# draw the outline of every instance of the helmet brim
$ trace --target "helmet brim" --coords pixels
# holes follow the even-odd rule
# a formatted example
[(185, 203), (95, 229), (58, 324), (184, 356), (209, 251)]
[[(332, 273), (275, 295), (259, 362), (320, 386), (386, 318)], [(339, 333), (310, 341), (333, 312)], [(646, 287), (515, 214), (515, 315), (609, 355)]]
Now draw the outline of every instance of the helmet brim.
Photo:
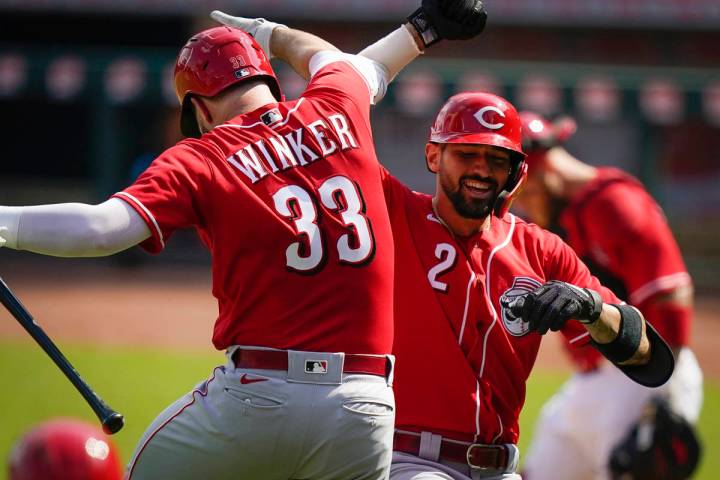
[(467, 144), (489, 145), (507, 149), (523, 158), (527, 155), (517, 148), (518, 147), (502, 135), (491, 133), (455, 133), (445, 135), (437, 134), (433, 134), (430, 139), (431, 142), (440, 143)]

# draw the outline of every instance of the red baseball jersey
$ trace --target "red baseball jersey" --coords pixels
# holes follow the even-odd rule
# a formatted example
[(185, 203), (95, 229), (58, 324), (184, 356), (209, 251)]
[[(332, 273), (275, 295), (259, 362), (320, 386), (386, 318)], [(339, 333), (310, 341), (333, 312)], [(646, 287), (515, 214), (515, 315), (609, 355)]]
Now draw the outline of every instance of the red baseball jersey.
[(391, 232), (382, 187), (381, 173), (374, 150), (369, 121), (370, 91), (363, 77), (347, 62), (338, 61), (320, 68), (298, 100), (267, 105), (237, 117), (197, 139), (187, 139), (161, 154), (133, 185), (115, 195), (129, 203), (145, 219), (153, 236), (141, 244), (146, 251), (159, 252), (177, 228), (194, 227), (212, 255), (213, 293), (218, 300), (219, 312), (212, 339), (218, 350), (236, 344), (303, 350), (374, 354), (387, 354), (391, 351), (393, 260)]
[[(393, 349), (397, 359), (394, 386), (397, 404), (396, 427), (403, 430), (427, 431), (460, 440), (488, 443), (516, 443), (519, 435), (518, 417), (525, 399), (525, 384), (536, 358), (542, 336), (528, 331), (527, 324), (512, 314), (507, 306), (517, 296), (526, 294), (550, 280), (560, 280), (597, 290), (606, 301), (617, 302), (617, 298), (593, 277), (574, 252), (555, 235), (508, 214), (502, 220), (493, 216), (491, 228), (469, 238), (455, 238), (433, 213), (430, 196), (412, 191), (387, 174), (385, 181), (385, 190), (393, 228), (396, 258), (395, 287), (395, 343)], [(573, 321), (566, 323), (563, 334), (576, 344), (588, 343), (590, 337), (580, 323)]]
[[(691, 284), (691, 279), (687, 271), (678, 246), (668, 226), (663, 212), (637, 179), (616, 168), (599, 168), (597, 177), (576, 194), (560, 215), (559, 224), (566, 234), (566, 241), (588, 265), (593, 273), (597, 276), (621, 298), (640, 309), (648, 320), (671, 346), (685, 346), (689, 339), (692, 316), (692, 308), (669, 304), (652, 304), (648, 301), (655, 295)], [(602, 359), (594, 348), (572, 349), (571, 356), (580, 369), (593, 368)]]

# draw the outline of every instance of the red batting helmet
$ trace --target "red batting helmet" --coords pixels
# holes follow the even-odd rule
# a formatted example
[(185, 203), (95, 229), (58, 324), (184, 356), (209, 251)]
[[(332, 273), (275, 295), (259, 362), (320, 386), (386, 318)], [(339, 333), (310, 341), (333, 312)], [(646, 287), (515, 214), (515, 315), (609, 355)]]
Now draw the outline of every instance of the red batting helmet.
[(121, 480), (122, 471), (116, 450), (106, 435), (93, 425), (81, 421), (69, 419), (60, 419), (44, 423), (34, 428), (27, 433), (14, 445), (9, 462), (9, 480), (37, 480), (52, 479), (75, 480)]
[(527, 168), (524, 162), (525, 154), (522, 149), (521, 124), (519, 116), (513, 105), (502, 97), (487, 92), (463, 92), (453, 96), (444, 104), (436, 118), (430, 134), (430, 143), (457, 143), (490, 145), (508, 150), (512, 153), (513, 163), (507, 184), (498, 196), (492, 212), (501, 217), (507, 212), (514, 197), (518, 192), (525, 178)]
[(278, 101), (283, 99), (279, 84), (270, 63), (262, 49), (252, 37), (244, 31), (225, 26), (221, 26), (202, 31), (190, 38), (180, 52), (176, 62), (174, 75), (176, 93), (182, 106), (181, 123), (181, 130), (184, 135), (191, 137), (199, 137), (200, 133), (192, 109), (190, 98), (192, 94), (210, 97), (215, 96), (227, 88), (239, 82), (261, 78), (265, 80)]
[(556, 146), (564, 144), (575, 132), (577, 128), (575, 120), (570, 117), (562, 117), (552, 122), (549, 121), (540, 115), (536, 113), (528, 111), (524, 111), (519, 113), (522, 124), (522, 144), (524, 151), (529, 154), (537, 152), (542, 152)]

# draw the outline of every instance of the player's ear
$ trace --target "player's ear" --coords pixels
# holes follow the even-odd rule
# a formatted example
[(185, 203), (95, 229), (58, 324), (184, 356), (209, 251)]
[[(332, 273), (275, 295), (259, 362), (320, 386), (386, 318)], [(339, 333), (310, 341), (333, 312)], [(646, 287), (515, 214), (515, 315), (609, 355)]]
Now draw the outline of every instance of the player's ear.
[(442, 149), (439, 144), (428, 142), (425, 147), (426, 166), (431, 173), (438, 173), (439, 169), (440, 159)]

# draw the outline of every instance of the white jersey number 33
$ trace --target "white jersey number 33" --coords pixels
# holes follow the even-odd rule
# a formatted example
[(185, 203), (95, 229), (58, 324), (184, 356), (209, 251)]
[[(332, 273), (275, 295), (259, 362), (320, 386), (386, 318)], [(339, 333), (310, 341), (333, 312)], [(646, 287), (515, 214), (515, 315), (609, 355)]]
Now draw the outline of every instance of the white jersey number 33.
[[(358, 265), (370, 259), (374, 251), (374, 240), (369, 219), (364, 215), (365, 205), (357, 186), (345, 176), (334, 176), (324, 181), (318, 189), (318, 198), (327, 209), (338, 213), (342, 222), (347, 228), (349, 232), (339, 236), (336, 246), (341, 263)], [(304, 273), (310, 273), (322, 266), (326, 255), (321, 232), (317, 220), (318, 214), (315, 201), (309, 192), (297, 185), (288, 185), (277, 191), (273, 196), (275, 209), (280, 215), (292, 219), (300, 241), (291, 243), (286, 250), (286, 264), (289, 269)]]

